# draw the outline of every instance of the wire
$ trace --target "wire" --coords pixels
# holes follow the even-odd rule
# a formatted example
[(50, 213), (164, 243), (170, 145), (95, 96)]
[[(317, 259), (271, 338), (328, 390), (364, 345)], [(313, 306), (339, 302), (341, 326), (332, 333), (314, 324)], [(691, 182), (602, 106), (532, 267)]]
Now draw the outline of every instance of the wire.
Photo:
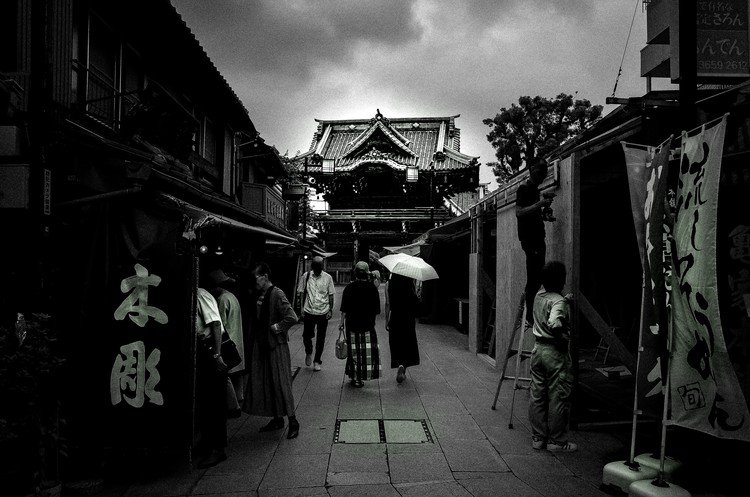
[(612, 96), (614, 98), (616, 91), (618, 85), (619, 79), (622, 73), (622, 68), (627, 49), (632, 32), (632, 30), (637, 11), (637, 7), (641, 0), (636, 0), (635, 5), (634, 11), (629, 30), (620, 64), (613, 91)]

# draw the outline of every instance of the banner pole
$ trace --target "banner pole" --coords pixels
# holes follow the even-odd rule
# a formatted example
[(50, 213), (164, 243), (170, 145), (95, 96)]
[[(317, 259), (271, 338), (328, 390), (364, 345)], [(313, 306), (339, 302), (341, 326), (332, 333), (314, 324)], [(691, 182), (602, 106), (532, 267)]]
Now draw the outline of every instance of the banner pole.
[(666, 456), (666, 428), (668, 408), (668, 404), (670, 392), (670, 377), (671, 375), (668, 366), (667, 371), (666, 386), (664, 396), (663, 410), (661, 431), (660, 450), (660, 462), (658, 475), (656, 480), (652, 483), (656, 486), (664, 487), (668, 486), (664, 478), (664, 467)]
[(629, 458), (626, 465), (632, 469), (638, 469), (639, 465), (635, 460), (636, 433), (637, 431), (637, 420), (640, 413), (638, 406), (638, 394), (639, 372), (641, 359), (641, 355), (643, 348), (642, 343), (644, 327), (644, 318), (645, 304), (646, 274), (644, 270), (642, 273), (642, 286), (640, 322), (639, 329), (638, 346), (636, 358), (636, 363), (633, 406), (633, 417), (631, 433), (631, 441)]
[[(666, 429), (668, 418), (668, 409), (671, 393), (670, 394), (671, 384), (671, 372), (672, 350), (674, 320), (670, 315), (669, 320), (667, 340), (666, 373), (666, 378), (664, 383), (663, 402), (663, 409), (661, 426), (660, 449), (660, 459), (657, 477), (652, 483), (658, 487), (669, 487), (668, 483), (664, 480), (664, 468), (666, 456)], [(668, 243), (670, 243), (672, 252), (672, 259), (673, 265), (676, 252), (676, 247), (674, 243), (674, 239), (670, 239)]]

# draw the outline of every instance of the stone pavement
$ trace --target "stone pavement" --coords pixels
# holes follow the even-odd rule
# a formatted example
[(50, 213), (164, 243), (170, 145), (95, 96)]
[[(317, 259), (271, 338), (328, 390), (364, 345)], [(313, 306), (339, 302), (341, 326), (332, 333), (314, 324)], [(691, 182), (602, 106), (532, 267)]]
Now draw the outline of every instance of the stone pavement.
[[(585, 496), (606, 495), (599, 488), (604, 463), (624, 457), (630, 433), (616, 435), (589, 431), (571, 434), (582, 450), (571, 455), (532, 450), (527, 420), (528, 391), (519, 391), (516, 397), (514, 429), (507, 428), (512, 381), (505, 382), (496, 412), (490, 409), (498, 379), (498, 372), (482, 359), (468, 352), (467, 337), (450, 326), (417, 324), (422, 365), (408, 369), (405, 383), (398, 385), (390, 365), (387, 335), (382, 314), (377, 324), (383, 370), (381, 379), (367, 382), (361, 390), (350, 386), (344, 374), (344, 362), (335, 358), (333, 351), (340, 314), (336, 312), (329, 326), (322, 372), (305, 367), (300, 324), (291, 329), (292, 368), (299, 368), (294, 381), (294, 392), (301, 429), (298, 439), (286, 440), (286, 430), (269, 434), (259, 434), (257, 429), (269, 419), (244, 415), (229, 422), (228, 460), (207, 470), (178, 471), (175, 475), (159, 477), (121, 489), (124, 496), (242, 495), (255, 496), (424, 496)], [(334, 443), (336, 419), (425, 419), (433, 442), (415, 443)], [(337, 308), (343, 287), (337, 287)]]

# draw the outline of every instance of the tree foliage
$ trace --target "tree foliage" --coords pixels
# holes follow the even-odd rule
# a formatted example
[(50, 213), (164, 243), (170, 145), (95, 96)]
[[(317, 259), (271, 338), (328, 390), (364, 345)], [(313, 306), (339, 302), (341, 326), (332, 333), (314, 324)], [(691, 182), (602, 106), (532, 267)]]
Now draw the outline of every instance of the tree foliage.
[(573, 95), (561, 93), (553, 99), (539, 96), (521, 96), (517, 104), (513, 104), (508, 108), (502, 108), (494, 118), (486, 118), (482, 122), (492, 129), (486, 137), (495, 149), (498, 162), (488, 162), (499, 182), (503, 182), (521, 168), (522, 164), (530, 163), (537, 157), (542, 157), (552, 151), (570, 138), (580, 133), (601, 117), (602, 105), (592, 105), (588, 99), (574, 99)]

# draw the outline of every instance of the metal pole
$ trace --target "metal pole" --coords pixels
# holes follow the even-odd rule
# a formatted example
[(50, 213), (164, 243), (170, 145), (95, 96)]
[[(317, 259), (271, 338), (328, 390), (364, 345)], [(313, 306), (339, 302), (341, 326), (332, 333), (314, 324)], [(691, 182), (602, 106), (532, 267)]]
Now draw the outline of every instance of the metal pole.
[(646, 289), (646, 274), (644, 270), (642, 274), (642, 287), (641, 310), (640, 314), (641, 318), (639, 329), (638, 346), (636, 360), (635, 381), (633, 407), (633, 415), (631, 435), (630, 455), (626, 465), (632, 469), (636, 469), (640, 466), (635, 460), (635, 451), (637, 424), (637, 418), (641, 413), (638, 408), (638, 381), (642, 350), (643, 350), (642, 342), (644, 329), (644, 317)]
[(303, 228), (302, 239), (306, 241), (307, 212), (307, 208), (308, 188), (307, 182), (308, 166), (308, 159), (306, 156), (304, 159), (304, 195), (302, 199), (303, 215)]
[(654, 486), (667, 487), (668, 485), (664, 478), (664, 467), (666, 455), (666, 426), (668, 411), (668, 407), (670, 391), (670, 370), (668, 365), (667, 370), (666, 386), (664, 396), (663, 410), (661, 431), (660, 450), (660, 463), (658, 476), (653, 482)]
[(430, 193), (429, 191), (430, 206), (431, 224), (430, 229), (434, 228), (434, 201), (433, 197), (434, 183), (434, 161), (432, 161), (430, 165), (431, 169), (430, 170), (431, 173), (430, 178)]

